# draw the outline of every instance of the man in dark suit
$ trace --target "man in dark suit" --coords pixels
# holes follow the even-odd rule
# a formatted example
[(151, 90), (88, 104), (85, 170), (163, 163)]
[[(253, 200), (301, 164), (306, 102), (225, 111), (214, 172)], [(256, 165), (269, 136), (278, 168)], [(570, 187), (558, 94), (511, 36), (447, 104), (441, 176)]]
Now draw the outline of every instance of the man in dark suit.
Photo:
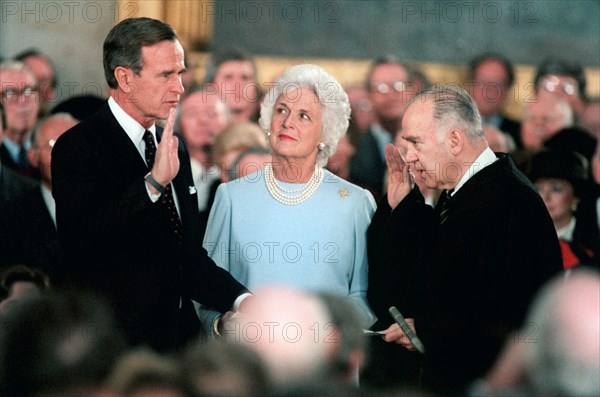
[(39, 93), (36, 78), (28, 66), (21, 62), (13, 61), (0, 62), (0, 79), (1, 85), (0, 100), (6, 112), (4, 138), (0, 148), (0, 159), (6, 167), (10, 168), (23, 175), (37, 179), (38, 175), (34, 173), (27, 159), (27, 151), (31, 145), (30, 137), (36, 123), (40, 106)]
[(400, 127), (406, 101), (415, 94), (410, 79), (409, 68), (393, 56), (377, 57), (372, 63), (367, 79), (367, 88), (369, 92), (369, 97), (373, 105), (374, 121), (366, 132), (360, 136), (356, 154), (352, 157), (350, 165), (350, 179), (355, 183), (370, 190), (377, 197), (381, 197), (386, 168), (384, 150), (385, 145), (393, 142), (394, 137)]
[[(35, 187), (36, 183), (32, 180), (18, 174), (3, 163), (1, 155), (0, 158), (0, 210), (8, 200), (14, 197), (19, 197), (24, 191)], [(1, 102), (0, 105), (0, 147), (2, 143), (4, 134), (4, 129), (6, 125), (6, 116), (4, 106)], [(2, 238), (1, 233), (4, 229), (3, 225), (0, 225), (0, 241)]]
[[(508, 335), (521, 327), (528, 304), (537, 290), (543, 283), (561, 270), (561, 253), (551, 220), (537, 191), (506, 154), (493, 154), (484, 138), (480, 116), (473, 101), (463, 89), (450, 86), (435, 86), (409, 101), (403, 118), (399, 150), (389, 144), (385, 149), (389, 173), (388, 194), (380, 203), (369, 230), (369, 303), (381, 321), (378, 327), (387, 328), (384, 340), (397, 343), (414, 350), (413, 345), (398, 325), (394, 324), (386, 310), (393, 305), (414, 321), (414, 326), (426, 349), (423, 364), (422, 386), (432, 390), (445, 393), (464, 392), (469, 383), (487, 372)], [(412, 178), (419, 178), (427, 187), (446, 189), (434, 210), (425, 204)]]
[(63, 259), (63, 254), (56, 228), (55, 203), (52, 196), (51, 161), (52, 149), (57, 139), (67, 130), (76, 125), (78, 121), (65, 112), (43, 118), (35, 128), (32, 137), (32, 146), (28, 152), (28, 156), (32, 167), (39, 171), (41, 183), (23, 193), (18, 197), (11, 200), (1, 212), (5, 214), (2, 220), (8, 231), (5, 241), (6, 245), (0, 258), (0, 264), (25, 264), (29, 267), (40, 269), (53, 280), (55, 268), (59, 266)]
[[(148, 345), (160, 351), (174, 351), (198, 334), (199, 324), (193, 310), (192, 299), (220, 311), (238, 307), (248, 291), (228, 273), (215, 265), (202, 247), (197, 199), (192, 177), (188, 152), (181, 137), (173, 134), (175, 109), (183, 93), (181, 76), (185, 71), (183, 49), (172, 27), (157, 20), (146, 18), (133, 18), (122, 21), (111, 30), (104, 43), (104, 67), (111, 94), (107, 104), (95, 114), (64, 134), (54, 145), (52, 163), (53, 193), (56, 201), (58, 230), (64, 248), (66, 264), (57, 277), (61, 284), (89, 286), (104, 294), (112, 304), (130, 343)], [(167, 119), (164, 130), (155, 125), (156, 119)]]
[(512, 64), (508, 59), (501, 55), (496, 53), (485, 53), (478, 56), (471, 61), (469, 67), (469, 76), (467, 84), (470, 88), (470, 92), (482, 117), (483, 124), (489, 124), (497, 128), (510, 136), (518, 148), (522, 147), (520, 136), (520, 123), (504, 114), (502, 109), (509, 94), (514, 81), (514, 72)]

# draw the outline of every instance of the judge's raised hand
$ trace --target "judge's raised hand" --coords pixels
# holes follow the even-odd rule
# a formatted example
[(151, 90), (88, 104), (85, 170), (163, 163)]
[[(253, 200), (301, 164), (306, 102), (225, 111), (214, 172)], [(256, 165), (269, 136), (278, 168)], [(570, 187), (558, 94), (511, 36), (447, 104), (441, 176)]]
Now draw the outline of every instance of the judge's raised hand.
[(154, 164), (151, 171), (152, 177), (163, 186), (168, 185), (175, 177), (179, 170), (180, 164), (178, 156), (178, 147), (179, 141), (173, 134), (174, 124), (176, 112), (175, 108), (171, 108), (166, 123), (161, 140), (157, 147)]
[(388, 171), (388, 177), (387, 196), (389, 205), (393, 210), (410, 192), (414, 186), (414, 181), (409, 172), (407, 164), (403, 160), (399, 151), (396, 147), (391, 144), (387, 144), (385, 148), (385, 154)]

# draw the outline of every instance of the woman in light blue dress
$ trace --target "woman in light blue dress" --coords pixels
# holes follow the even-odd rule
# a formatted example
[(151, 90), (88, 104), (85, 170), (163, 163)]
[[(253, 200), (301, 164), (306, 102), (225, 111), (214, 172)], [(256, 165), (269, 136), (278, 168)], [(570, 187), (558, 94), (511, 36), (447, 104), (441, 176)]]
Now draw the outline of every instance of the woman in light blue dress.
[[(324, 168), (329, 157), (335, 152), (338, 142), (348, 128), (350, 109), (347, 95), (339, 83), (319, 66), (306, 64), (291, 67), (285, 71), (266, 95), (261, 107), (260, 125), (267, 132), (273, 161), (257, 172), (221, 185), (218, 189), (208, 222), (204, 245), (213, 260), (251, 290), (274, 284), (291, 286), (309, 291), (334, 293), (350, 300), (361, 316), (363, 329), (370, 327), (376, 320), (366, 300), (368, 273), (366, 242), (366, 232), (375, 209), (374, 199), (368, 191), (339, 178)], [(206, 329), (211, 333), (221, 314), (202, 307), (198, 313)]]

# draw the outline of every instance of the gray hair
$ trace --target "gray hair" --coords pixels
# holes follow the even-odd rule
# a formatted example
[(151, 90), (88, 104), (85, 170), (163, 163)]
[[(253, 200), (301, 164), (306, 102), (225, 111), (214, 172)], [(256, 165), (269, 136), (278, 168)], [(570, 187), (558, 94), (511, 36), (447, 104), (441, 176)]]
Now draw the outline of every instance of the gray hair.
[(450, 124), (463, 130), (471, 141), (474, 142), (484, 138), (481, 116), (473, 100), (465, 90), (459, 87), (450, 85), (435, 85), (410, 99), (407, 105), (407, 108), (416, 102), (433, 101), (434, 107), (433, 118), (440, 124)]
[(322, 140), (325, 144), (325, 148), (318, 151), (317, 162), (322, 168), (326, 165), (327, 159), (335, 153), (339, 141), (348, 129), (351, 109), (347, 94), (336, 79), (319, 66), (311, 64), (299, 64), (286, 69), (274, 84), (272, 89), (267, 93), (261, 105), (259, 124), (265, 132), (269, 133), (274, 104), (280, 96), (300, 86), (307, 87), (315, 93), (323, 109), (322, 118), (323, 129), (322, 134)]
[(32, 147), (39, 150), (39, 139), (41, 127), (47, 122), (51, 120), (58, 119), (62, 119), (66, 121), (72, 121), (76, 124), (80, 121), (73, 117), (70, 113), (64, 112), (60, 112), (45, 116), (37, 122), (33, 130), (31, 137)]
[[(37, 82), (37, 80), (31, 69), (28, 65), (21, 61), (9, 60), (0, 63), (0, 71), (5, 71), (22, 72), (26, 73), (31, 76), (31, 78)], [(7, 81), (3, 83), (8, 83)]]

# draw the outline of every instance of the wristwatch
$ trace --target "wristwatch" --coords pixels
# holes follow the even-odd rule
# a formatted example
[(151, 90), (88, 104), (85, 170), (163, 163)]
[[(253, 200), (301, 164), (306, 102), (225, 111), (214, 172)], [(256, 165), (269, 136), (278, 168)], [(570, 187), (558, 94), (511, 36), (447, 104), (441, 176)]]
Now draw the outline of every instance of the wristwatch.
[(151, 172), (149, 172), (145, 175), (144, 180), (146, 181), (155, 188), (158, 192), (162, 194), (164, 192), (165, 188), (166, 187), (162, 185), (155, 180), (151, 174)]

